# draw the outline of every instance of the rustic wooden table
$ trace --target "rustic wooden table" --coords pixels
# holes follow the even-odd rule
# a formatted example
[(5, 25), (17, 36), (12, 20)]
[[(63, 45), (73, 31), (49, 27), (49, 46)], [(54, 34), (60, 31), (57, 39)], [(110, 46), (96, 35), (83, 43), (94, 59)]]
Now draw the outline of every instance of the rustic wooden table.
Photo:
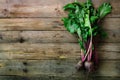
[[(81, 71), (82, 72), (77, 72), (75, 68), (75, 64), (76, 64), (80, 56), (80, 49), (78, 44), (77, 43), (77, 39), (72, 35), (66, 31), (61, 20), (61, 17), (66, 16), (66, 12), (63, 12), (62, 7), (69, 2), (71, 2), (74, 0), (0, 0), (0, 80), (85, 80), (86, 78), (85, 72)], [(103, 41), (103, 39), (98, 47), (98, 52), (100, 60), (100, 65), (98, 70), (94, 73), (89, 76), (89, 80), (120, 80), (120, 0), (109, 0), (110, 2), (113, 8), (112, 13), (107, 16), (101, 23), (101, 24), (105, 30), (108, 34), (107, 38)], [(102, 3), (108, 0), (93, 0), (94, 5), (97, 7)], [(81, 1), (85, 1), (83, 0), (78, 0)]]

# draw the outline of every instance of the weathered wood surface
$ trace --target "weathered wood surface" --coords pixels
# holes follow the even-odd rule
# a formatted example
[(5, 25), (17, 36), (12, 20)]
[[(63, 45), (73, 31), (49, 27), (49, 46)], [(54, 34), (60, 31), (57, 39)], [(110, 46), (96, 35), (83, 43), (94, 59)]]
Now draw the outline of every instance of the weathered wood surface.
[[(78, 42), (77, 37), (78, 36), (73, 35), (66, 31), (0, 31), (0, 43), (13, 43), (17, 42), (24, 43), (22, 42), (33, 43), (47, 43), (51, 42), (53, 43), (60, 42), (58, 43), (62, 42), (65, 43), (65, 42), (69, 43), (67, 42)], [(99, 41), (102, 42), (116, 42), (114, 43), (120, 42), (120, 38), (118, 37), (120, 37), (119, 30), (114, 31), (115, 30), (110, 31), (106, 31), (108, 35), (105, 39)]]
[[(84, 72), (80, 71), (82, 72), (77, 72), (75, 68), (75, 64), (77, 63), (77, 60), (63, 60), (57, 59), (59, 60), (27, 60), (29, 61), (25, 60), (0, 60), (0, 65), (1, 63), (0, 70), (0, 75), (13, 75), (26, 76), (37, 75), (35, 76), (40, 75), (47, 75), (58, 76), (62, 76), (66, 77), (68, 76), (72, 76), (76, 77), (81, 75), (81, 77), (86, 76), (85, 74), (84, 76)], [(109, 76), (120, 77), (119, 72), (120, 74), (119, 68), (120, 70), (120, 62), (118, 61), (100, 61), (101, 65), (100, 65), (98, 70), (92, 74), (95, 76)]]
[[(68, 75), (68, 77), (54, 76), (46, 76), (42, 75), (44, 76), (40, 75), (42, 76), (26, 76), (28, 77), (20, 76), (0, 76), (0, 79), (3, 80), (85, 80), (85, 77), (80, 77), (82, 76), (78, 77), (71, 77), (73, 76), (69, 77)], [(98, 76), (100, 77), (96, 76), (98, 77), (94, 76), (96, 77), (88, 77), (88, 80), (119, 80), (120, 78), (118, 77), (104, 77)]]
[[(85, 80), (85, 77), (80, 77), (82, 76), (78, 77), (74, 77), (70, 76), (66, 77), (58, 76), (52, 76), (46, 75), (48, 76), (45, 75), (41, 76), (43, 75), (39, 76), (0, 76), (0, 79), (3, 80)], [(90, 77), (89, 75), (88, 80), (119, 80), (120, 78), (118, 77), (105, 77), (99, 76), (95, 77), (97, 76)]]
[(60, 18), (56, 19), (58, 18), (30, 18), (28, 19), (24, 18), (20, 19), (22, 18), (17, 18), (15, 19), (0, 19), (0, 30), (65, 30), (62, 23)]
[[(72, 2), (75, 0), (38, 0), (40, 1), (36, 0), (1, 0), (0, 3), (0, 17), (58, 17), (65, 16), (65, 14), (63, 10), (62, 11), (62, 7), (66, 4), (70, 2)], [(120, 5), (119, 6), (120, 0), (109, 0), (109, 3), (110, 2), (113, 8), (112, 12), (113, 13), (108, 16), (110, 17), (120, 17), (120, 9), (119, 11)], [(97, 7), (108, 0), (93, 0), (93, 1), (93, 2), (96, 8)], [(80, 2), (83, 1), (82, 2), (85, 0), (79, 0)]]
[(50, 42), (54, 42), (52, 43), (57, 42), (77, 42), (77, 39), (72, 35), (66, 31), (0, 31), (0, 35), (1, 39), (0, 38), (0, 43), (8, 43), (15, 42), (13, 43), (17, 42), (21, 42), (21, 38), (23, 42), (36, 43)]
[[(63, 22), (61, 21), (61, 17), (66, 16), (66, 14), (62, 9), (62, 8), (66, 3), (74, 1), (75, 0), (0, 0), (0, 18), (1, 16), (0, 23), (0, 80), (86, 80), (86, 72), (83, 71), (79, 72), (76, 71), (75, 66), (78, 61), (80, 57), (80, 48), (78, 44), (77, 45), (77, 40), (75, 36), (72, 35), (68, 32), (66, 30), (63, 26)], [(97, 46), (97, 51), (99, 56), (100, 62), (99, 69), (95, 72), (90, 75), (92, 76), (89, 76), (89, 80), (120, 80), (120, 46), (120, 33), (119, 35), (120, 27), (120, 4), (120, 0), (93, 0), (95, 7), (97, 7), (104, 2), (109, 1), (112, 5), (113, 8), (112, 13), (107, 16), (101, 23), (101, 26), (102, 24), (104, 30), (108, 33), (108, 37), (104, 40), (100, 40), (100, 45)], [(78, 0), (81, 1), (86, 1), (84, 0)]]
[[(54, 53), (48, 53), (44, 54), (44, 51), (42, 52), (43, 51), (39, 52), (32, 52), (30, 53), (29, 51), (29, 53), (21, 51), (18, 51), (14, 52), (16, 51), (12, 52), (13, 51), (9, 52), (0, 52), (1, 57), (0, 55), (0, 60), (17, 60), (15, 59), (20, 60), (46, 60), (61, 59), (80, 59), (80, 52), (78, 53), (63, 53), (64, 51), (58, 50), (58, 52)], [(120, 60), (120, 53), (119, 55), (120, 52), (116, 52), (104, 51), (98, 51), (97, 55), (98, 54), (99, 55), (99, 59), (102, 60)], [(59, 53), (60, 51), (63, 52), (61, 54)]]
[[(6, 18), (7, 19), (0, 19), (0, 30), (15, 30), (13, 31), (20, 30), (66, 30), (63, 25), (63, 21), (62, 23), (61, 18), (18, 18), (12, 19), (14, 18), (10, 19)], [(105, 30), (120, 30), (120, 25), (119, 21), (120, 23), (120, 18), (105, 18), (102, 22), (101, 24)]]
[[(80, 49), (78, 44), (76, 43), (39, 43), (35, 44), (25, 43), (22, 44), (18, 43), (10, 43), (8, 44), (0, 44), (0, 56), (1, 54), (0, 59), (2, 60), (9, 59), (13, 60), (11, 59), (24, 59), (28, 60), (35, 59), (62, 59), (60, 58), (65, 59), (79, 59), (80, 57)], [(120, 44), (118, 43), (106, 43), (99, 45), (99, 46), (97, 51), (100, 56), (99, 58), (102, 59), (115, 59), (120, 60), (120, 54), (119, 56), (120, 50)]]

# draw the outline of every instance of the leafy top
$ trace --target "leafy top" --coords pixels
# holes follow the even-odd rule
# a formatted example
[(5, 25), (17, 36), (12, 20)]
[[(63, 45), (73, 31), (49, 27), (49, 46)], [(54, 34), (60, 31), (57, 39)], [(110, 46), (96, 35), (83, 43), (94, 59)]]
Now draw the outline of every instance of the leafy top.
[(95, 9), (93, 5), (91, 0), (87, 0), (85, 3), (81, 3), (77, 1), (76, 1), (72, 3), (70, 3), (64, 6), (63, 9), (68, 12), (68, 16), (63, 18), (62, 19), (62, 20), (64, 23), (65, 28), (71, 33), (73, 34), (77, 34), (78, 36), (78, 41), (81, 47), (84, 51), (84, 53), (86, 53), (85, 48), (85, 43), (87, 42), (88, 38), (92, 36), (96, 36), (97, 34), (101, 34), (101, 31), (103, 34), (103, 30), (102, 30), (100, 26), (99, 28), (98, 21), (100, 20), (104, 17), (111, 12), (112, 8), (110, 4), (108, 3), (104, 3), (97, 9)]

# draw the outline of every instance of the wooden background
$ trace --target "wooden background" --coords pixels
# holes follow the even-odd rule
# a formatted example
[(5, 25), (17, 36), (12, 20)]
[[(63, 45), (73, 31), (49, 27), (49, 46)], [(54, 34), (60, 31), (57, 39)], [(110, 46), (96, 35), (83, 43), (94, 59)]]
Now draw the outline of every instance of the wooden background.
[[(0, 0), (0, 80), (85, 80), (86, 76), (86, 72), (83, 71), (79, 72), (76, 71), (75, 66), (79, 58), (80, 53), (80, 49), (78, 43), (77, 45), (77, 40), (75, 37), (65, 30), (61, 21), (61, 17), (66, 16), (65, 12), (62, 9), (63, 6), (68, 3), (74, 1), (72, 0)], [(112, 13), (107, 16), (102, 22), (101, 24), (106, 32), (108, 33), (108, 37), (104, 40), (101, 41), (99, 46), (97, 47), (100, 60), (100, 65), (98, 70), (90, 75), (88, 80), (120, 80), (120, 0), (93, 0), (95, 7), (97, 7), (102, 3), (107, 1), (111, 1), (110, 2), (113, 8)], [(85, 0), (78, 0), (83, 2)]]

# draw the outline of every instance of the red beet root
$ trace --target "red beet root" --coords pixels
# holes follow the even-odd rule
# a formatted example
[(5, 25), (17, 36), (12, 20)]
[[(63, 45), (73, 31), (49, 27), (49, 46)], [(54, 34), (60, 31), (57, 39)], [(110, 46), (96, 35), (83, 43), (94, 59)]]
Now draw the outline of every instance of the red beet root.
[(94, 63), (91, 61), (86, 61), (84, 64), (86, 70), (91, 71), (94, 69)]

